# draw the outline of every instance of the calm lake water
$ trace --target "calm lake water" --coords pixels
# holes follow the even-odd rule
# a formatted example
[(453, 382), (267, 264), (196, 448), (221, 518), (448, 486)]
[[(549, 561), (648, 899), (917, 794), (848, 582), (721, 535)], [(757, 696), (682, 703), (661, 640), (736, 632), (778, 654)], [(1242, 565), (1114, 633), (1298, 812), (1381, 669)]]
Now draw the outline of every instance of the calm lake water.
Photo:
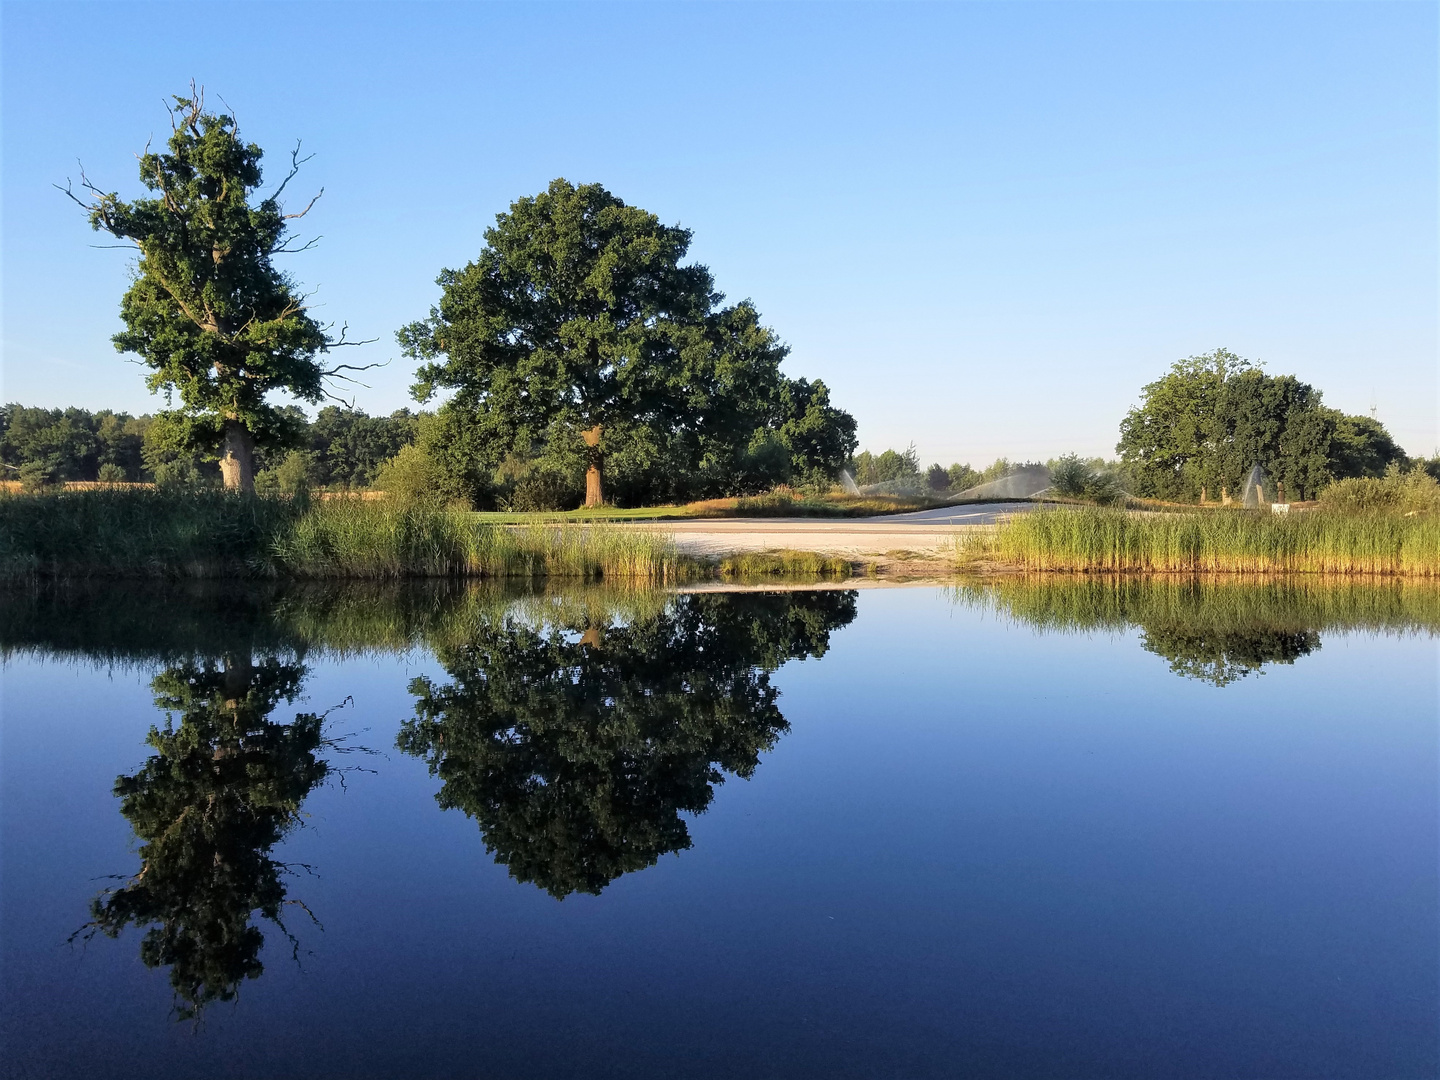
[(1423, 1078), (1440, 1071), (1440, 791), (1437, 774), (1437, 653), (1440, 595), (1434, 588), (1016, 581), (998, 585), (675, 595), (578, 590), (528, 596), (458, 588), (180, 591), (143, 587), (12, 594), (0, 600), (4, 695), (0, 750), (0, 1070), (6, 1077), (1026, 1077)]

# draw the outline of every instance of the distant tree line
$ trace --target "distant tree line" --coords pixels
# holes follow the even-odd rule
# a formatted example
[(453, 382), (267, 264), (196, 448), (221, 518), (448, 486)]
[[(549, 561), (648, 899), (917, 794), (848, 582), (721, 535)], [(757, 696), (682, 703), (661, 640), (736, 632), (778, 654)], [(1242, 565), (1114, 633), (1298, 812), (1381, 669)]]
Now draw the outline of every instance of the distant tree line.
[[(333, 354), (357, 342), (312, 318), (303, 293), (275, 260), (310, 247), (289, 232), (320, 196), (288, 214), (280, 199), (305, 162), (297, 146), (278, 185), (262, 194), (261, 148), (242, 139), (233, 114), (207, 112), (201, 90), (173, 99), (165, 150), (139, 155), (139, 177), (148, 194), (128, 201), (80, 176), (79, 190), (65, 186), (93, 227), (135, 248), (135, 274), (119, 305), (124, 328), (112, 341), (148, 368), (147, 387), (179, 398), (178, 407), (150, 416), (7, 408), (0, 445), (6, 472), (32, 485), (67, 479), (203, 482), (218, 475), (233, 490), (378, 483), (409, 498), (518, 509), (647, 504), (755, 493), (780, 485), (827, 488), (848, 464), (860, 486), (901, 481), (942, 494), (961, 491), (1010, 472), (1011, 463), (921, 467), (913, 449), (858, 454), (855, 418), (832, 404), (826, 384), (780, 372), (789, 350), (748, 299), (727, 305), (707, 267), (686, 261), (692, 235), (596, 185), (557, 180), (497, 215), (477, 256), (463, 268), (440, 271), (441, 296), (427, 316), (398, 330), (400, 350), (417, 365), (412, 394), (421, 404), (448, 395), (430, 416), (401, 411), (386, 419), (326, 406), (313, 423), (276, 394), (318, 407), (365, 366), (332, 362)], [(1066, 459), (1072, 488), (1123, 482), (1133, 494), (1185, 501), (1237, 490), (1256, 463), (1293, 498), (1308, 499), (1337, 479), (1378, 475), (1408, 459), (1378, 421), (1325, 407), (1319, 391), (1291, 376), (1271, 376), (1225, 349), (1181, 362), (1149, 387), (1121, 425), (1123, 472)]]
[[(6, 476), (36, 487), (68, 481), (157, 482), (164, 484), (207, 484), (221, 481), (217, 453), (198, 450), (161, 415), (135, 415), (107, 410), (92, 412), (81, 408), (49, 409), (12, 404), (0, 407), (0, 463)], [(296, 445), (256, 451), (259, 486), (295, 486), (296, 480), (311, 485), (341, 488), (364, 488), (373, 484), (383, 465), (416, 438), (421, 416), (404, 408), (384, 417), (335, 406), (323, 407), (312, 422), (293, 405), (284, 411)], [(289, 476), (283, 480), (276, 475), (288, 470)]]
[(911, 480), (937, 494), (954, 494), (1005, 476), (1020, 466), (1006, 458), (999, 458), (989, 466), (978, 470), (967, 464), (955, 463), (947, 467), (935, 462), (922, 471), (914, 444), (902, 451), (888, 449), (877, 454), (865, 450), (856, 455), (845, 466), (860, 487)]

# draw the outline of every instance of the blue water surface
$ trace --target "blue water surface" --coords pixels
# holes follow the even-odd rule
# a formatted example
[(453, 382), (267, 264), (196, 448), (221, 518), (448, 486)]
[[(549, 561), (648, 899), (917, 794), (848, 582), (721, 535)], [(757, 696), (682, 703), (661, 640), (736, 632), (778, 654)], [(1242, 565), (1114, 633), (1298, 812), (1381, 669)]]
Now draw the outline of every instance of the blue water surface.
[(156, 666), (18, 648), (5, 660), (0, 755), (0, 965), (4, 1076), (31, 1078), (697, 1077), (1424, 1078), (1440, 1073), (1440, 874), (1436, 640), (1430, 634), (1325, 630), (1319, 650), (1222, 685), (1178, 675), (1130, 629), (1044, 631), (936, 587), (860, 590), (854, 620), (830, 631), (824, 656), (789, 660), (770, 676), (787, 727), (748, 779), (728, 775), (703, 814), (685, 815), (691, 846), (590, 893), (556, 897), (495, 861), (474, 819), (436, 805), (442, 781), (394, 745), (400, 723), (415, 714), (414, 676), (448, 677), (428, 648), (309, 656), (302, 700), (277, 712), (337, 708), (326, 724), (378, 753), (336, 759), (356, 769), (315, 788), (274, 857), (293, 865), (288, 906), (285, 921), (300, 950), (265, 923), (264, 973), (193, 1020), (177, 1020), (166, 969), (141, 962), (139, 929), (69, 943), (98, 891), (138, 871), (137, 842), (111, 788), (148, 759)]

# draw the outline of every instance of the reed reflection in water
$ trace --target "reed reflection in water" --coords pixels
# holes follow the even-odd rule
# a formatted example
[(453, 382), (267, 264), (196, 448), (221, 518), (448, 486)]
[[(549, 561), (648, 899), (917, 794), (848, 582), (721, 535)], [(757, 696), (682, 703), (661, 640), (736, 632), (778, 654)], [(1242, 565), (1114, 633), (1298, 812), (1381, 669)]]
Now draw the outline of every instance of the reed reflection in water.
[(1371, 582), (1298, 576), (1290, 578), (1194, 577), (1168, 576), (1033, 575), (958, 585), (952, 594), (957, 602), (985, 608), (1042, 631), (1082, 633), (1139, 629), (1141, 647), (1167, 660), (1173, 673), (1224, 687), (1274, 664), (1290, 664), (1320, 649), (1322, 632), (1366, 632), (1397, 635), (1440, 634), (1440, 588), (1427, 581), (1401, 580)]

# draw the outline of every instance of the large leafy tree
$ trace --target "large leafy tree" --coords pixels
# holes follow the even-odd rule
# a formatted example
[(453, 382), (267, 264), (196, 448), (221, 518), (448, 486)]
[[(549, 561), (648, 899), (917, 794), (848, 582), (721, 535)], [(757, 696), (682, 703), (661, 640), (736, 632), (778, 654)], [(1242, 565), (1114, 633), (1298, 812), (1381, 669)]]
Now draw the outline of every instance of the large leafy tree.
[(1332, 480), (1350, 476), (1380, 475), (1390, 462), (1404, 462), (1405, 456), (1378, 420), (1347, 415), (1323, 405), (1320, 391), (1290, 375), (1272, 376), (1226, 349), (1176, 362), (1165, 376), (1143, 388), (1142, 402), (1123, 419), (1117, 450), (1130, 467), (1138, 494), (1186, 501), (1208, 491), (1212, 497), (1225, 490), (1238, 491), (1252, 466), (1259, 463), (1294, 498), (1312, 498)]
[(92, 227), (134, 245), (140, 251), (133, 282), (122, 301), (121, 312), (126, 328), (113, 339), (118, 350), (138, 354), (150, 369), (150, 390), (181, 397), (174, 424), (196, 446), (219, 450), (221, 470), (227, 489), (253, 490), (255, 447), (292, 443), (298, 435), (292, 422), (266, 398), (279, 390), (314, 404), (326, 397), (326, 379), (357, 368), (350, 364), (322, 367), (317, 357), (347, 342), (343, 328), (336, 337), (311, 317), (293, 281), (273, 264), (275, 255), (304, 249), (287, 245), (288, 222), (307, 213), (314, 200), (298, 213), (284, 214), (279, 198), (303, 162), (296, 147), (288, 174), (273, 193), (255, 200), (262, 178), (260, 146), (242, 141), (234, 116), (206, 112), (202, 93), (192, 85), (189, 96), (175, 96), (167, 152), (144, 152), (139, 159), (140, 180), (154, 196), (127, 201), (92, 184), (82, 172), (83, 199), (68, 186), (64, 190), (87, 210)]
[(853, 447), (853, 420), (831, 406), (823, 383), (790, 383), (778, 371), (787, 351), (748, 302), (725, 307), (706, 267), (683, 263), (692, 234), (616, 197), (598, 184), (576, 186), (557, 178), (544, 193), (516, 201), (485, 234), (486, 245), (474, 263), (439, 275), (443, 296), (428, 318), (399, 331), (402, 349), (420, 364), (414, 394), (423, 402), (438, 390), (455, 391), (438, 424), (458, 468), (468, 461), (481, 477), (505, 458), (577, 455), (583, 461), (587, 506), (605, 500), (607, 460), (649, 474), (651, 492), (664, 488), (661, 473), (756, 484), (756, 472), (788, 479), (795, 470), (837, 472)]

